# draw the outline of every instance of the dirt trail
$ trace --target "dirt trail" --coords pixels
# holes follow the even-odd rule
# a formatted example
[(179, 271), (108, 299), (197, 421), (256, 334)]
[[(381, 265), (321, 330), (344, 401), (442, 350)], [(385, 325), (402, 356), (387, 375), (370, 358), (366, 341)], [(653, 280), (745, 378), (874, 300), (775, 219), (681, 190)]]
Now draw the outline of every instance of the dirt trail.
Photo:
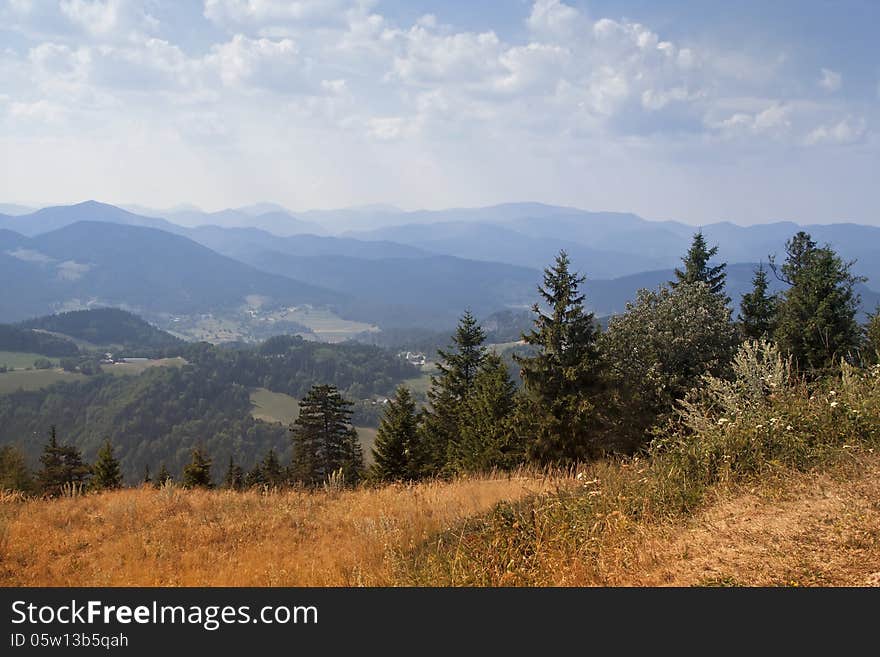
[(644, 586), (741, 585), (766, 586), (880, 586), (880, 456), (870, 455), (856, 467), (849, 467), (832, 474), (800, 475), (719, 501), (681, 526), (663, 529), (659, 534), (643, 539), (641, 566), (618, 584)]

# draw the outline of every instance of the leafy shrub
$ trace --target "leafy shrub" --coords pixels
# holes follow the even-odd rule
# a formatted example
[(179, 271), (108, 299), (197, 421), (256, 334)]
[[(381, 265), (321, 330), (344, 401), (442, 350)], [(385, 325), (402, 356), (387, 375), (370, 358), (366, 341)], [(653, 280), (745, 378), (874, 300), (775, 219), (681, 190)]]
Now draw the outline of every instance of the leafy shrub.
[(828, 449), (856, 442), (875, 443), (880, 427), (880, 369), (858, 370), (843, 362), (841, 375), (816, 384), (809, 384), (795, 375), (791, 360), (782, 356), (776, 345), (767, 341), (748, 342), (742, 346), (733, 362), (734, 378), (730, 381), (711, 376), (704, 377), (704, 385), (681, 402), (677, 423), (653, 443), (651, 450), (660, 465), (697, 484), (706, 485), (736, 477), (755, 474), (774, 467), (810, 468), (819, 462)]

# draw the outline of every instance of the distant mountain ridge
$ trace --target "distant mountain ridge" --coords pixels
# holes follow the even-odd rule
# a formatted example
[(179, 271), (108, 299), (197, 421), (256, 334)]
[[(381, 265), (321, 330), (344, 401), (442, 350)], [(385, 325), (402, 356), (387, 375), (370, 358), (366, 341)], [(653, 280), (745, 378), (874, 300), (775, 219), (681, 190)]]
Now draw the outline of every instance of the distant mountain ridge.
[(80, 221), (106, 222), (116, 224), (147, 227), (170, 231), (175, 229), (175, 225), (163, 219), (135, 214), (114, 206), (94, 201), (86, 201), (75, 205), (46, 207), (31, 213), (16, 216), (0, 215), (0, 229), (11, 230), (30, 237), (56, 230)]
[(526, 307), (534, 301), (540, 274), (538, 270), (503, 263), (485, 262), (441, 255), (421, 257), (368, 259), (341, 255), (299, 256), (259, 248), (239, 250), (237, 258), (265, 271), (305, 281), (317, 286), (350, 294), (351, 300), (341, 306), (350, 317), (394, 327), (427, 326), (437, 323), (451, 327), (466, 307), (479, 314), (486, 314), (509, 306)]
[[(545, 258), (549, 245), (556, 244), (569, 251), (575, 268), (593, 277), (612, 278), (649, 270), (678, 266), (695, 232), (702, 230), (709, 244), (719, 244), (719, 259), (730, 263), (764, 261), (771, 253), (783, 258), (785, 242), (800, 230), (806, 230), (820, 244), (830, 243), (846, 260), (857, 260), (853, 272), (869, 277), (869, 285), (880, 288), (880, 227), (847, 223), (803, 226), (792, 222), (740, 226), (727, 222), (709, 224), (701, 228), (673, 221), (653, 222), (629, 213), (590, 212), (568, 208), (556, 208), (531, 204), (515, 204), (463, 211), (454, 219), (450, 211), (407, 213), (393, 217), (393, 223), (377, 229), (345, 232), (346, 236), (367, 240), (378, 239), (403, 243), (449, 255), (499, 261), (499, 254), (509, 254), (502, 261), (525, 266), (536, 266), (535, 260)], [(500, 229), (493, 241), (486, 240), (493, 224)]]
[[(560, 248), (568, 250), (574, 269), (587, 275), (587, 301), (599, 316), (622, 311), (639, 287), (653, 287), (671, 277), (697, 228), (674, 221), (650, 222), (634, 214), (593, 212), (534, 203), (505, 204), (491, 207), (412, 212), (381, 206), (301, 213), (295, 218), (275, 204), (259, 204), (212, 214), (189, 208), (176, 209), (244, 226), (185, 226), (95, 202), (42, 209), (22, 216), (0, 216), (0, 277), (20, 283), (21, 294), (0, 289), (0, 322), (100, 303), (151, 312), (163, 305), (165, 312), (200, 311), (231, 307), (250, 295), (285, 302), (332, 306), (348, 319), (378, 323), (384, 327), (447, 326), (466, 306), (484, 315), (506, 308), (521, 308), (533, 303), (542, 268), (550, 264)], [(873, 309), (874, 289), (880, 287), (880, 227), (851, 224), (800, 226), (789, 221), (745, 227), (722, 221), (702, 228), (709, 244), (719, 244), (719, 260), (729, 262), (729, 293), (735, 305), (750, 285), (752, 264), (774, 253), (783, 258), (785, 241), (801, 228), (808, 231), (819, 244), (829, 243), (846, 259), (857, 259), (854, 272), (870, 279), (861, 289), (864, 308)], [(262, 219), (274, 225), (328, 228), (320, 222), (389, 222), (384, 226), (334, 235), (301, 234), (281, 235), (254, 225)]]
[(249, 295), (285, 304), (329, 304), (344, 301), (345, 295), (280, 276), (267, 273), (213, 251), (184, 237), (153, 228), (108, 223), (83, 221), (31, 238), (7, 232), (0, 233), (0, 276), (17, 284), (0, 288), (0, 321), (15, 321), (77, 307), (93, 305), (111, 305), (139, 311), (173, 313), (209, 312), (244, 305)]
[[(291, 214), (279, 205), (264, 203), (212, 213), (185, 208), (172, 210), (163, 218), (140, 215), (92, 201), (71, 206), (58, 206), (19, 216), (0, 215), (0, 227), (31, 236), (82, 220), (102, 221), (147, 226), (181, 234), (213, 246), (222, 242), (218, 231), (187, 232), (209, 226), (231, 229), (254, 228), (276, 236), (289, 237), (307, 234), (326, 238), (273, 249), (300, 255), (350, 255), (356, 257), (405, 257), (419, 253), (407, 252), (402, 246), (432, 254), (511, 264), (533, 268), (546, 266), (560, 247), (569, 250), (575, 268), (593, 277), (612, 278), (650, 270), (677, 266), (697, 227), (673, 221), (650, 221), (631, 213), (595, 212), (538, 203), (511, 203), (479, 208), (407, 211), (380, 205), (334, 210), (317, 210)], [(858, 260), (854, 272), (867, 276), (875, 287), (880, 287), (880, 227), (847, 223), (802, 226), (789, 221), (740, 227), (727, 221), (701, 227), (709, 242), (720, 246), (719, 259), (732, 263), (765, 260), (769, 254), (782, 255), (785, 241), (800, 229), (807, 230), (818, 243), (830, 243), (844, 258)], [(370, 249), (350, 241), (388, 243), (367, 256)], [(265, 234), (258, 238), (266, 246)], [(350, 240), (333, 244), (334, 239)]]

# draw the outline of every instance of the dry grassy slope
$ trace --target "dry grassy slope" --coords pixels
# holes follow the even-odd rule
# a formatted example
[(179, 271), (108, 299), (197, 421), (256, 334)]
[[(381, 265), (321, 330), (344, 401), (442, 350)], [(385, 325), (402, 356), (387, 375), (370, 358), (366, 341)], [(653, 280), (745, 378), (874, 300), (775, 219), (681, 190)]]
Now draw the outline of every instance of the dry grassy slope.
[(785, 478), (766, 482), (757, 488), (728, 491), (703, 511), (685, 522), (657, 529), (645, 534), (615, 557), (609, 552), (606, 584), (646, 586), (739, 585), (776, 586), (880, 586), (880, 456), (869, 455), (848, 466), (840, 466), (829, 473), (787, 474)]
[(400, 556), (440, 530), (487, 510), (502, 499), (514, 499), (551, 489), (558, 480), (523, 476), (490, 478), (338, 492), (288, 492), (269, 494), (144, 488), (50, 501), (0, 502), (0, 586), (121, 586), (170, 585), (174, 586), (383, 585), (395, 583)]
[[(409, 551), (443, 529), (459, 524), (465, 517), (484, 512), (496, 502), (552, 489), (566, 481), (519, 476), (334, 493), (240, 494), (216, 491), (134, 490), (55, 501), (5, 502), (0, 505), (0, 585), (382, 585), (400, 582), (400, 566)], [(719, 493), (694, 517), (665, 525), (632, 527), (601, 548), (596, 564), (568, 564), (557, 573), (557, 584), (662, 586), (719, 585), (880, 585), (880, 456), (871, 454), (822, 474), (785, 474), (751, 489), (739, 488)]]

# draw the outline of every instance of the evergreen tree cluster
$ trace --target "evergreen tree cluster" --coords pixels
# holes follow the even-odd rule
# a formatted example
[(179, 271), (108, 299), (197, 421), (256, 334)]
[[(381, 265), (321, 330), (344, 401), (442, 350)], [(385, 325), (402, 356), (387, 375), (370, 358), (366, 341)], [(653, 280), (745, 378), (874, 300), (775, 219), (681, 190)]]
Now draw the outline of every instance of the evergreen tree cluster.
[[(486, 345), (486, 333), (469, 311), (464, 312), (448, 347), (438, 350), (437, 370), (423, 406), (405, 385), (398, 386), (379, 423), (369, 471), (365, 467), (361, 445), (352, 423), (353, 406), (334, 384), (313, 384), (301, 400), (299, 416), (289, 429), (291, 456), (287, 464), (272, 445), (248, 471), (231, 454), (222, 485), (230, 489), (355, 485), (365, 478), (377, 482), (409, 482), (424, 478), (511, 469), (523, 464), (564, 465), (595, 458), (610, 452), (632, 453), (644, 447), (657, 427), (673, 418), (677, 404), (708, 375), (723, 378), (730, 375), (732, 358), (742, 340), (765, 339), (775, 341), (805, 379), (818, 379), (845, 359), (856, 365), (880, 360), (880, 308), (862, 328), (855, 320), (859, 299), (854, 287), (860, 280), (829, 246), (820, 247), (803, 231), (785, 243), (786, 258), (780, 265), (769, 257), (769, 271), (787, 286), (777, 294), (771, 294), (768, 270), (761, 266), (754, 272), (753, 289), (742, 297), (736, 322), (725, 293), (725, 264), (712, 261), (719, 251), (698, 232), (674, 280), (656, 290), (645, 290), (601, 331), (581, 290), (585, 279), (574, 271), (564, 250), (544, 273), (532, 311), (533, 327), (522, 335), (522, 349), (513, 357), (523, 384), (518, 387), (503, 360)], [(92, 466), (86, 464), (75, 446), (59, 443), (54, 426), (40, 459), (41, 469), (32, 476), (20, 451), (7, 446), (0, 451), (0, 483), (1, 487), (58, 496), (78, 487), (104, 491), (122, 486), (121, 470), (110, 439), (103, 443)], [(212, 488), (212, 450), (200, 442), (180, 472), (180, 483), (187, 488)], [(303, 346), (296, 341), (277, 339), (262, 345), (263, 356), (281, 360)], [(163, 462), (155, 477), (146, 468), (142, 482), (161, 487), (174, 479)], [(221, 356), (217, 351), (198, 348), (203, 368)]]
[(880, 320), (876, 314), (862, 330), (855, 321), (858, 298), (853, 286), (860, 280), (830, 247), (818, 247), (806, 233), (798, 233), (786, 245), (787, 260), (779, 267), (770, 258), (770, 269), (789, 285), (781, 294), (771, 294), (767, 270), (762, 266), (755, 273), (752, 290), (741, 299), (738, 322), (733, 321), (725, 288), (726, 264), (714, 262), (719, 246), (708, 246), (702, 232), (697, 232), (674, 280), (654, 291), (642, 290), (623, 314), (612, 318), (604, 332), (599, 329), (581, 290), (584, 278), (571, 271), (569, 257), (562, 251), (539, 285), (540, 302), (533, 307), (534, 328), (521, 337), (530, 350), (515, 357), (523, 384), (518, 390), (500, 360), (483, 346), (485, 334), (469, 312), (462, 317), (449, 350), (439, 350), (438, 375), (433, 378), (426, 408), (418, 410), (407, 388), (399, 388), (380, 425), (374, 449), (373, 477), (386, 481), (412, 480), (422, 477), (514, 467), (520, 463), (563, 464), (591, 459), (608, 452), (634, 452), (651, 440), (652, 429), (673, 417), (676, 404), (706, 376), (729, 376), (731, 361), (742, 339), (774, 339), (807, 377), (817, 377), (843, 359), (880, 358)]

